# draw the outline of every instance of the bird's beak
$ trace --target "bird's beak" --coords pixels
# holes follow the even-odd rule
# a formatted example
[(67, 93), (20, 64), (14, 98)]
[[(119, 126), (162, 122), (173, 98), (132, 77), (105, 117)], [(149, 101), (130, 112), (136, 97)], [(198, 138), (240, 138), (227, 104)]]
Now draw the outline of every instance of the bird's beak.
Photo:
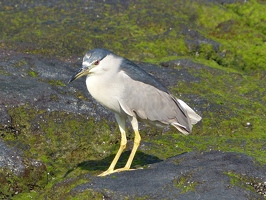
[(88, 68), (87, 67), (83, 67), (81, 68), (72, 76), (68, 82), (69, 83), (83, 76), (88, 74)]

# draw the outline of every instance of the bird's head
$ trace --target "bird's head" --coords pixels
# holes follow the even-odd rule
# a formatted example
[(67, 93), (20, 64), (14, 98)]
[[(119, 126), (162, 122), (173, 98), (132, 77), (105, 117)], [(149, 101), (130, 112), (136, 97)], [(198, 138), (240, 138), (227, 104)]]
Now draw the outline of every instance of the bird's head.
[(99, 73), (108, 69), (105, 68), (108, 66), (108, 60), (106, 57), (110, 56), (108, 55), (113, 55), (113, 56), (115, 55), (108, 50), (102, 49), (94, 49), (89, 51), (88, 51), (85, 55), (83, 59), (82, 67), (73, 75), (69, 81), (69, 83), (85, 75), (96, 73), (98, 72)]

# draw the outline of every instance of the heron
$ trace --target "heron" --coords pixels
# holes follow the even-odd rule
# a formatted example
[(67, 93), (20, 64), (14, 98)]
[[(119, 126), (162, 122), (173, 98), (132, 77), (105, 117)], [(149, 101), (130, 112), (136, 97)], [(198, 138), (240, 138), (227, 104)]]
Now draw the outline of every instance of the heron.
[[(103, 106), (113, 112), (116, 120), (118, 124), (121, 135), (121, 141), (119, 149), (116, 154), (108, 169), (98, 176), (105, 176), (117, 172), (131, 170), (131, 165), (137, 150), (140, 144), (141, 138), (139, 131), (138, 121), (143, 121), (156, 126), (170, 125), (174, 126), (177, 130), (186, 135), (192, 132), (192, 126), (201, 120), (201, 117), (190, 107), (183, 101), (175, 97), (160, 81), (133, 62), (127, 59), (117, 55), (106, 49), (96, 48), (85, 53), (81, 68), (70, 78), (69, 83), (81, 77), (86, 75), (86, 85), (91, 96)], [(130, 120), (134, 133), (134, 144), (128, 159), (124, 167), (115, 169), (118, 160), (126, 146), (127, 142), (126, 131), (126, 120)]]

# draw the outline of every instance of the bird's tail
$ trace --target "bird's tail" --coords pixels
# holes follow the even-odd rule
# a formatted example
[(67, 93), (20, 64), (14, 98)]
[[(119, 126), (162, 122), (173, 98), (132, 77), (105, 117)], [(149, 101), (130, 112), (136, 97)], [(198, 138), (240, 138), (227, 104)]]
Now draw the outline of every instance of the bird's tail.
[(182, 125), (176, 122), (175, 122), (171, 124), (181, 132), (186, 135), (188, 135), (192, 130), (192, 125), (193, 125), (200, 121), (202, 118), (191, 108), (183, 101), (179, 99), (175, 98), (176, 100), (182, 108), (186, 113), (188, 118), (188, 127)]
[(191, 108), (183, 101), (179, 99), (176, 99), (184, 109), (184, 111), (185, 109), (190, 120), (192, 125), (193, 125), (200, 121), (202, 118)]

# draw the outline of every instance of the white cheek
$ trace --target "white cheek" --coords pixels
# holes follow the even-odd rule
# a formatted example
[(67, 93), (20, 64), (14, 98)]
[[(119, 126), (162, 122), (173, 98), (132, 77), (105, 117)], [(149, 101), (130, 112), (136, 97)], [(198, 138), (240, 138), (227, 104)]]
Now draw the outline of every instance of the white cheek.
[(90, 69), (90, 73), (93, 74), (101, 73), (103, 71), (101, 67), (100, 66), (96, 66)]

